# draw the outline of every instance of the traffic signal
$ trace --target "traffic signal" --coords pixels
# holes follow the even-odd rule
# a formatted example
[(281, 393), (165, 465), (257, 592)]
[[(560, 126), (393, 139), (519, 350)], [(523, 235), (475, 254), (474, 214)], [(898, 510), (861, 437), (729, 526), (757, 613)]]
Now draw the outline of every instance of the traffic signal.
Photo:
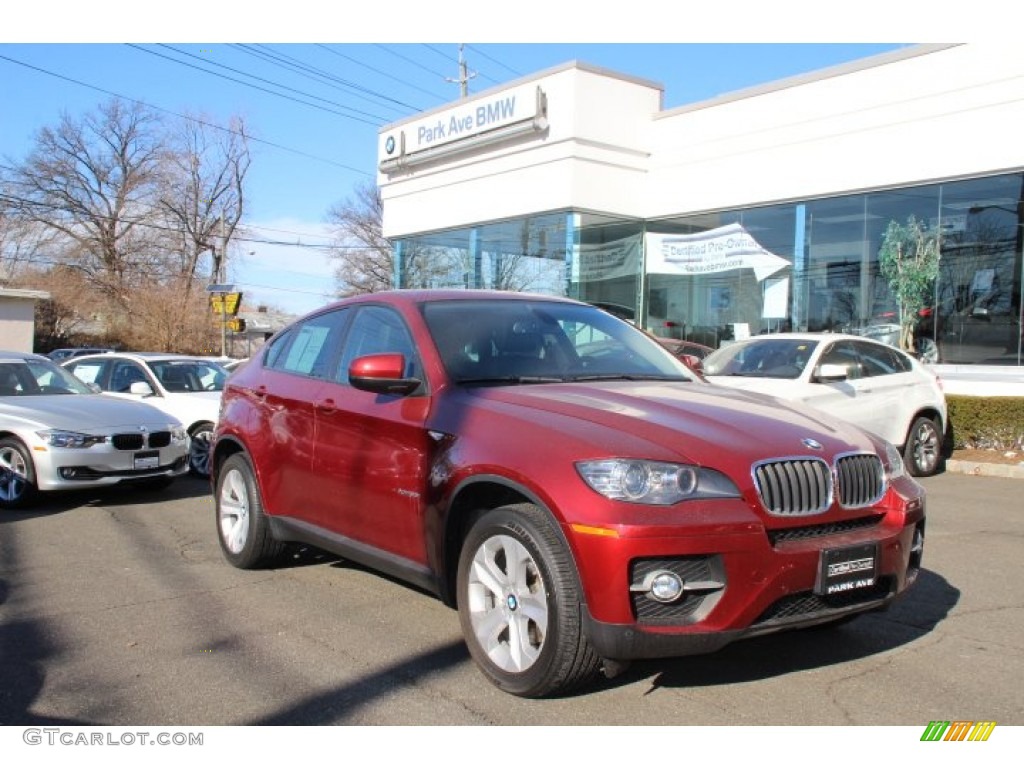
[(228, 329), (235, 333), (240, 333), (246, 331), (246, 322), (243, 318), (235, 317), (228, 321), (227, 325)]

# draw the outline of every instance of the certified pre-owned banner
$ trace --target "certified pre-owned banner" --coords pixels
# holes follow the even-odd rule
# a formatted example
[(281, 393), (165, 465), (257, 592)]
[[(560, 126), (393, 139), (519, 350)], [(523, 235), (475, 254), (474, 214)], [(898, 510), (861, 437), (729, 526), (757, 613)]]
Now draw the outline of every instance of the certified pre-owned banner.
[(689, 235), (646, 233), (646, 272), (656, 274), (701, 275), (748, 268), (753, 269), (757, 280), (760, 281), (789, 265), (788, 261), (767, 251), (739, 223)]

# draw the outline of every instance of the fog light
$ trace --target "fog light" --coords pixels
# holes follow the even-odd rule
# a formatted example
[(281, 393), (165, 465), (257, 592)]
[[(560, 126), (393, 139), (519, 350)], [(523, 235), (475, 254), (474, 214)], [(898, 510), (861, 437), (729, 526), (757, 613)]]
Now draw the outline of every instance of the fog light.
[(76, 469), (73, 467), (64, 467), (60, 469), (60, 474), (63, 479), (74, 479), (77, 473)]
[(683, 591), (683, 583), (681, 578), (674, 573), (667, 571), (659, 571), (650, 577), (649, 588), (651, 597), (656, 600), (663, 603), (669, 603), (674, 601), (679, 598)]

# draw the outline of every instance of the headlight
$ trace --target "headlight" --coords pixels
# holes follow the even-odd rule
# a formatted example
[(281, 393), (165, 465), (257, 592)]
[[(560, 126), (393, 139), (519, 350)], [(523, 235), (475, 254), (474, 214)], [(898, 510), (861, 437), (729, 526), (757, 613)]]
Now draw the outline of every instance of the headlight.
[(898, 449), (893, 444), (886, 442), (886, 455), (885, 459), (890, 479), (895, 479), (904, 475), (906, 471), (903, 458)]
[(49, 446), (63, 448), (78, 448), (85, 449), (95, 445), (104, 443), (108, 439), (104, 436), (91, 435), (63, 430), (45, 430), (37, 432), (38, 436), (46, 442)]
[(609, 459), (576, 463), (576, 467), (584, 480), (591, 488), (607, 498), (635, 503), (657, 505), (670, 505), (684, 500), (739, 497), (740, 493), (734, 483), (724, 475), (714, 470), (688, 465), (624, 459)]
[(182, 426), (172, 426), (168, 426), (172, 440), (176, 442), (185, 442), (188, 438), (187, 430)]

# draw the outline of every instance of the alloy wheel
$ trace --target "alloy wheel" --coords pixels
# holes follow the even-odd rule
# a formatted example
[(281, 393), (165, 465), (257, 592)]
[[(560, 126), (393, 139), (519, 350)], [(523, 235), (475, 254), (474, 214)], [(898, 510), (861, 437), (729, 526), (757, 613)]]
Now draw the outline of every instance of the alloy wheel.
[(496, 666), (505, 672), (518, 673), (527, 670), (537, 661), (543, 647), (548, 627), (549, 613), (544, 586), (539, 567), (530, 553), (520, 542), (510, 536), (496, 535), (485, 540), (474, 554), (469, 575), (467, 596), (471, 626), (477, 642)]
[(240, 554), (244, 548), (249, 537), (250, 517), (250, 500), (244, 476), (238, 469), (228, 469), (222, 482), (218, 500), (218, 513), (220, 534), (226, 548), (233, 554)]

